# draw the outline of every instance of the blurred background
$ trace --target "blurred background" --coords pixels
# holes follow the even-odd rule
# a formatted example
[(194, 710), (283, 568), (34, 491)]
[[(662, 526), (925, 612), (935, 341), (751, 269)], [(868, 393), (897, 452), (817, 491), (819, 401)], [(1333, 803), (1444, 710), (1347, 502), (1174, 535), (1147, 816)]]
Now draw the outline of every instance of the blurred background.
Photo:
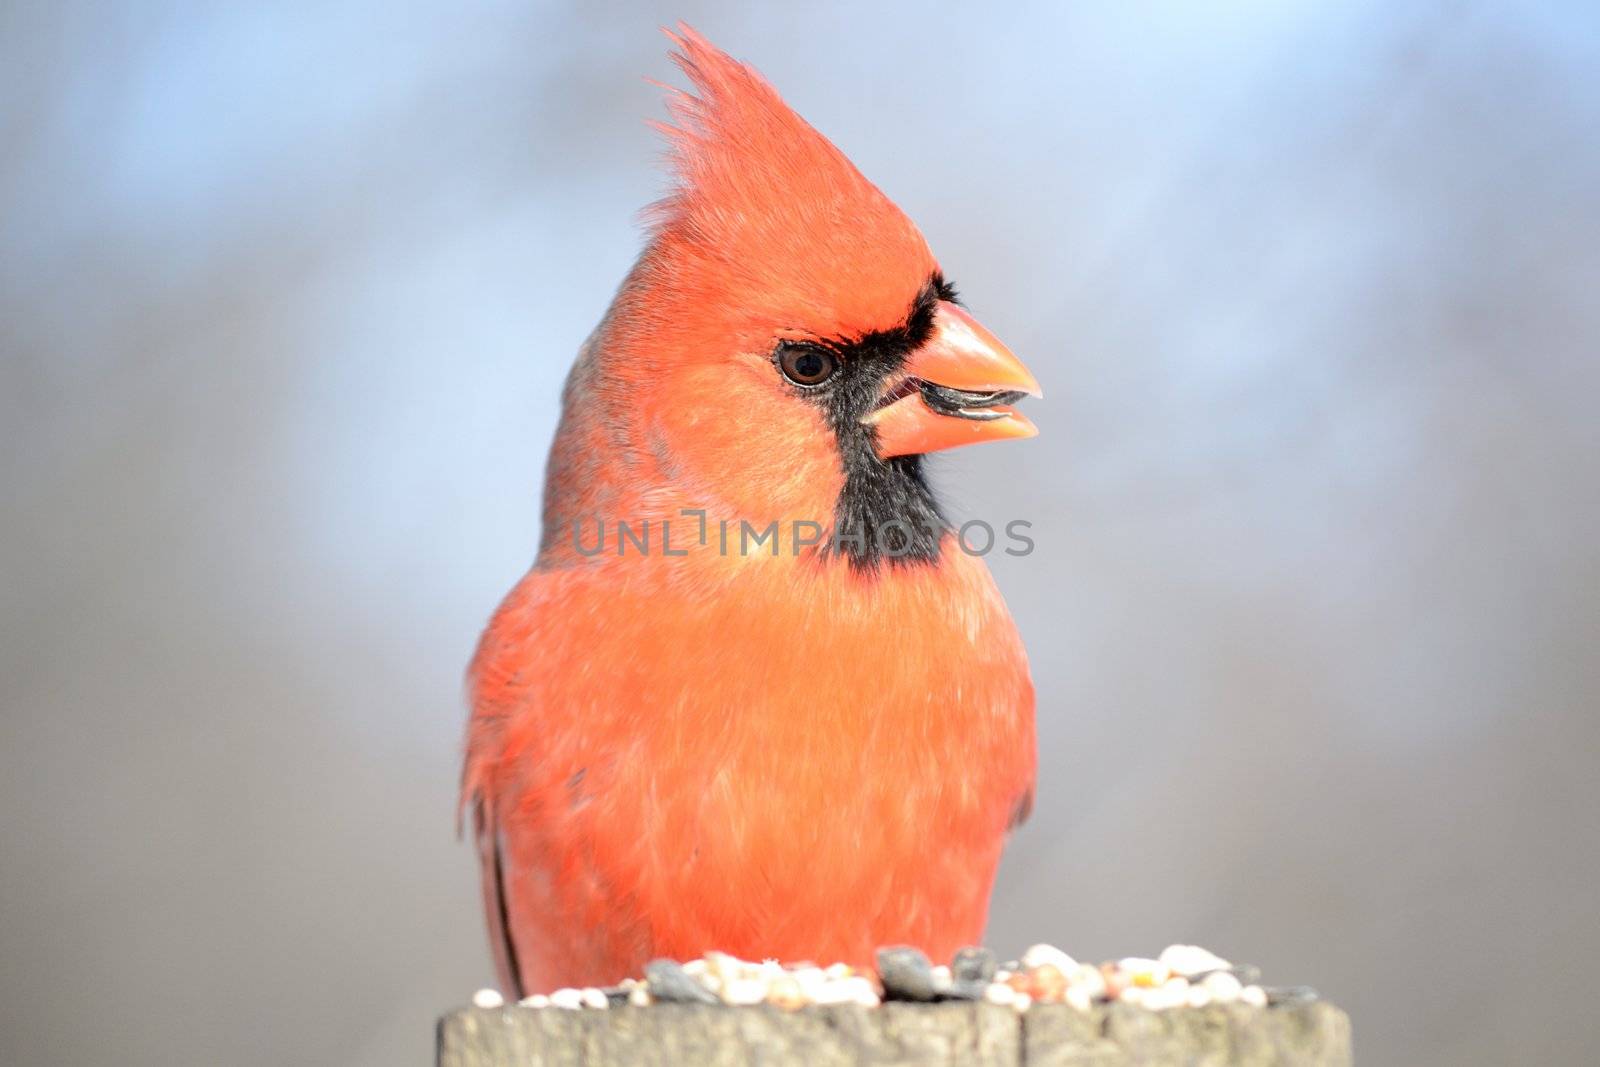
[(638, 251), (637, 210), (660, 194), (657, 79), (678, 81), (656, 27), (682, 17), (758, 68), (919, 222), (970, 305), (1045, 381), (1038, 440), (940, 458), (936, 472), (956, 515), (1030, 518), (1038, 552), (991, 561), (1030, 647), (1038, 689), (1042, 763), (1037, 807), (1001, 871), (989, 940), (1008, 954), (1043, 939), (1095, 960), (1191, 941), (1321, 990), (1352, 1013), (1363, 1064), (1581, 1063), (1600, 1042), (1591, 977), (1600, 948), (1600, 424), (1600, 18), (1591, 5), (1301, 4), (763, 6), (684, 0), (639, 6), (6, 4), (0, 14), (0, 1055), (5, 1064), (430, 1064), (433, 1018), (491, 980), (470, 849), (453, 836), (464, 666), (489, 611), (533, 558), (541, 472), (565, 368)]

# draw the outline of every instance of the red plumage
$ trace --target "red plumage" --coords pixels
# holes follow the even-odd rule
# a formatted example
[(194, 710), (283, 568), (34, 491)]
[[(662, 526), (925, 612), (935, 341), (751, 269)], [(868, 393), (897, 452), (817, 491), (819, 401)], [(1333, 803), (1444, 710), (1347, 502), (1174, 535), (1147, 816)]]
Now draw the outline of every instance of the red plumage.
[[(746, 957), (866, 964), (879, 944), (915, 944), (940, 957), (981, 938), (992, 880), (1007, 831), (1031, 796), (1034, 771), (1033, 694), (1022, 644), (985, 566), (943, 533), (925, 560), (863, 559), (819, 546), (791, 551), (794, 520), (832, 521), (846, 492), (852, 464), (883, 463), (893, 477), (919, 477), (914, 461), (851, 454), (857, 423), (839, 428), (841, 403), (783, 378), (772, 353), (790, 343), (840, 355), (842, 381), (862, 366), (856, 339), (906, 335), (913, 351), (884, 376), (875, 414), (920, 367), (989, 367), (948, 385), (1037, 391), (1018, 363), (951, 303), (928, 296), (938, 265), (912, 223), (757, 75), (685, 28), (676, 57), (697, 91), (671, 98), (676, 190), (652, 211), (652, 239), (572, 370), (548, 470), (540, 557), (496, 612), (474, 660), (463, 801), (474, 810), (491, 931), (507, 992), (614, 983), (656, 956), (687, 958), (715, 949)], [(1002, 407), (1004, 428), (931, 411), (912, 394), (899, 401), (900, 422), (858, 420), (880, 456), (904, 455), (946, 440), (1025, 435), (1032, 426)], [(782, 521), (782, 550), (737, 551), (738, 523), (758, 529)], [(616, 521), (650, 530), (650, 552), (617, 543)], [(732, 523), (734, 546), (720, 551), (720, 522)], [(709, 536), (699, 544), (700, 520), (682, 509), (704, 509)], [(592, 549), (597, 520), (606, 523), (604, 550)]]

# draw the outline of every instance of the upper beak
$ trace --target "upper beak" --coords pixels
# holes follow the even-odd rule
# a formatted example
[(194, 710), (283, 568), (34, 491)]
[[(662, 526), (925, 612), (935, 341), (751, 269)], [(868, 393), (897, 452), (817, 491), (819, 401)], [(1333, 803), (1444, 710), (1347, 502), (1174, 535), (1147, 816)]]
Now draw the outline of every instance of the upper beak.
[(861, 421), (875, 429), (878, 455), (882, 458), (931, 452), (989, 440), (1032, 437), (1038, 432), (1033, 423), (1009, 405), (1025, 395), (1041, 396), (1039, 385), (1027, 368), (992, 334), (962, 308), (945, 300), (936, 305), (931, 336), (906, 360), (903, 377), (893, 381), (880, 404)]

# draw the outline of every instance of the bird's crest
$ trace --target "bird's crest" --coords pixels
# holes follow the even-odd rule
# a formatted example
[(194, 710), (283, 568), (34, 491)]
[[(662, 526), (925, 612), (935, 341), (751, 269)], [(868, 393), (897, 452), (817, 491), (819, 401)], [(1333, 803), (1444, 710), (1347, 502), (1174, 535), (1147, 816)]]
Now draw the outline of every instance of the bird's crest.
[(778, 312), (786, 298), (802, 295), (813, 306), (834, 314), (838, 326), (865, 330), (895, 325), (934, 267), (933, 258), (916, 226), (834, 146), (794, 111), (760, 74), (722, 51), (682, 23), (667, 35), (677, 47), (672, 57), (693, 85), (694, 93), (669, 88), (668, 107), (673, 123), (654, 123), (668, 138), (676, 187), (648, 213), (658, 245), (671, 255), (686, 255), (722, 271), (725, 281), (753, 300), (772, 300)]

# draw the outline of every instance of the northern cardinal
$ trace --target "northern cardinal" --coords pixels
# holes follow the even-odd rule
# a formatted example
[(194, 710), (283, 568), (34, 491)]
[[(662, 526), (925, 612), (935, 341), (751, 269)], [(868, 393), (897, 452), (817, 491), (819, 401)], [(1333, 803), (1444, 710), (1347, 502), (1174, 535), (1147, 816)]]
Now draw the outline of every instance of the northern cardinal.
[(488, 625), (469, 673), (472, 705), (461, 803), (473, 812), (491, 938), (503, 987), (510, 994), (617, 982), (656, 957), (691, 958), (713, 949), (743, 957), (869, 964), (878, 945), (916, 945), (938, 958), (980, 940), (1001, 846), (1031, 805), (1035, 768), (1032, 684), (1019, 635), (982, 559), (960, 548), (924, 476), (922, 454), (971, 442), (1031, 436), (1035, 428), (1010, 405), (1039, 387), (1025, 366), (964, 310), (915, 225), (758, 75), (683, 26), (673, 56), (696, 90), (670, 97), (674, 191), (653, 210), (648, 244), (572, 368), (547, 469), (540, 554)]

